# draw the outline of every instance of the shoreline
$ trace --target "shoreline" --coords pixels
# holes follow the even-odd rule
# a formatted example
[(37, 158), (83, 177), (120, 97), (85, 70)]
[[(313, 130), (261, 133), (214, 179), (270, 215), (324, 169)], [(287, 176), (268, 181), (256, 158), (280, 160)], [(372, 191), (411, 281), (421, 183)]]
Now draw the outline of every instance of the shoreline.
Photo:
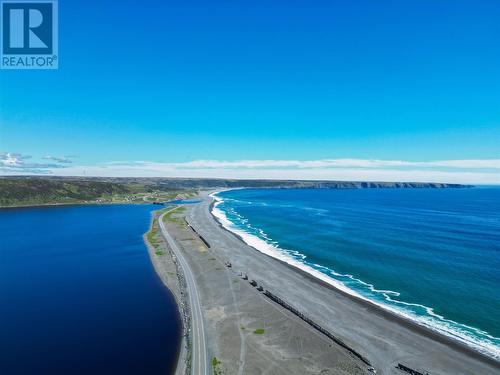
[(29, 208), (55, 207), (64, 206), (80, 206), (113, 205), (123, 204), (124, 205), (133, 205), (154, 204), (151, 202), (73, 202), (69, 203), (52, 203), (32, 204), (20, 205), (4, 206), (0, 206), (0, 210), (6, 209)]
[[(318, 284), (343, 296), (356, 303), (359, 307), (367, 309), (372, 313), (410, 329), (433, 340), (486, 363), (500, 370), (500, 359), (493, 357), (474, 348), (459, 340), (433, 329), (394, 311), (365, 297), (346, 287), (349, 291), (344, 290), (340, 287), (336, 286), (332, 283), (344, 284), (326, 275), (324, 277), (330, 279), (334, 282), (330, 283), (299, 267), (284, 260), (265, 253), (246, 241), (242, 236), (225, 227), (213, 212), (217, 202), (214, 195), (224, 191), (232, 190), (234, 189), (225, 189), (212, 192), (209, 195), (212, 200), (209, 206), (209, 211), (212, 218), (221, 229), (233, 236), (259, 254), (261, 254), (282, 264), (292, 271), (296, 272), (314, 283)], [(231, 220), (225, 219), (231, 223)]]
[[(162, 263), (163, 258), (156, 255), (156, 249), (153, 243), (149, 242), (148, 235), (154, 227), (155, 223), (160, 217), (158, 213), (162, 209), (152, 211), (151, 215), (150, 224), (147, 232), (143, 234), (143, 240), (146, 246), (151, 263), (159, 281), (173, 300), (175, 302), (180, 331), (180, 336), (178, 339), (177, 355), (174, 375), (186, 375), (187, 363), (189, 356), (187, 345), (186, 332), (188, 332), (190, 327), (189, 322), (185, 320), (186, 310), (185, 303), (182, 299), (186, 293), (185, 289), (180, 281), (180, 277), (177, 269), (175, 278), (171, 276)], [(165, 254), (169, 254), (167, 261), (172, 264), (176, 264), (174, 257), (164, 242), (162, 242), (162, 250)]]
[[(284, 311), (260, 293), (250, 284), (243, 281), (218, 252), (218, 246), (211, 247), (212, 241), (203, 241), (201, 236), (187, 221), (186, 214), (195, 212), (204, 205), (187, 205), (178, 215), (159, 224), (165, 242), (161, 243), (151, 234), (145, 238), (152, 240), (149, 254), (165, 287), (171, 290), (176, 285), (172, 255), (182, 254), (178, 259), (184, 273), (186, 261), (196, 288), (190, 288), (190, 282), (186, 277), (186, 284), (178, 283), (183, 291), (183, 298), (187, 292), (187, 301), (182, 298), (176, 300), (179, 305), (188, 302), (188, 318), (185, 332), (187, 345), (181, 344), (181, 353), (178, 357), (176, 375), (185, 375), (190, 369), (197, 373), (232, 374), (259, 374), (275, 369), (272, 373), (281, 374), (298, 375), (309, 373), (319, 373), (327, 369), (335, 369), (338, 375), (367, 375), (366, 363), (351, 354), (355, 351), (346, 350), (346, 346), (332, 346), (328, 338), (319, 333), (304, 322), (291, 317), (289, 311)], [(217, 229), (210, 233), (221, 238), (222, 232)], [(290, 345), (290, 335), (301, 342)], [(200, 306), (196, 307), (191, 296), (197, 296)], [(167, 213), (162, 210), (155, 217), (162, 217)], [(192, 312), (200, 311), (199, 317)], [(174, 283), (168, 281), (169, 274)], [(163, 249), (165, 253), (158, 254)]]

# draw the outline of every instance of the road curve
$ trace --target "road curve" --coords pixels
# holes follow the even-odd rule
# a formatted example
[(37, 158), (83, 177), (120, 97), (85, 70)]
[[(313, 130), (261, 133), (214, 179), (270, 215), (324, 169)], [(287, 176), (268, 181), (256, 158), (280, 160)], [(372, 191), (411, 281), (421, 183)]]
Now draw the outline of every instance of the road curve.
[(209, 366), (207, 360), (207, 348), (205, 340), (205, 335), (203, 319), (199, 296), (194, 275), (181, 251), (174, 240), (168, 232), (165, 227), (163, 220), (164, 215), (169, 212), (175, 209), (166, 212), (159, 216), (158, 221), (161, 232), (166, 241), (178, 260), (184, 274), (188, 292), (191, 315), (190, 338), (191, 336), (191, 375), (209, 375)]

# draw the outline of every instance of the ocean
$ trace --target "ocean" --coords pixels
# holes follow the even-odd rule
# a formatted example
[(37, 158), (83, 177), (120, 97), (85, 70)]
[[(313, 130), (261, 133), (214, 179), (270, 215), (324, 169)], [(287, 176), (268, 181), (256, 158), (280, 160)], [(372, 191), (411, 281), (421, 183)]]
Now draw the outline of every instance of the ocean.
[(216, 194), (213, 212), (226, 229), (233, 231), (258, 250), (294, 265), (349, 293), (371, 301), (391, 311), (458, 340), (492, 357), (500, 358), (500, 188), (485, 187), (460, 189), (348, 189), (344, 190), (310, 189), (250, 189), (230, 190)]
[(180, 339), (180, 323), (174, 298), (157, 276), (151, 264), (142, 236), (148, 229), (152, 211), (157, 206), (147, 205), (110, 205), (106, 206), (78, 206), (8, 209), (0, 209), (0, 375), (49, 374), (53, 375), (82, 374), (169, 374), (175, 368)]

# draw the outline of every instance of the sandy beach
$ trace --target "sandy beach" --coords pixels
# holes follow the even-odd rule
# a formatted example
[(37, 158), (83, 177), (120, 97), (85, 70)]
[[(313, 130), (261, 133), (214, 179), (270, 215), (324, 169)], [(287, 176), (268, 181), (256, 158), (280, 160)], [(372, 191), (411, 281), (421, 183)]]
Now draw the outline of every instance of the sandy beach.
[[(470, 349), (466, 346), (395, 315), (371, 303), (348, 294), (296, 268), (261, 253), (248, 245), (232, 233), (224, 229), (211, 213), (212, 198), (206, 193), (201, 193), (202, 203), (186, 205), (186, 209), (175, 222), (167, 223), (167, 228), (182, 249), (196, 277), (206, 329), (209, 357), (214, 364), (213, 373), (242, 374), (361, 374), (370, 373), (371, 366), (380, 374), (405, 374), (402, 370), (396, 368), (399, 363), (425, 374), (500, 374), (500, 363)], [(293, 312), (274, 301), (264, 294), (265, 289), (269, 291), (331, 334), (338, 342), (333, 340)], [(253, 280), (262, 287), (262, 291), (249, 284)], [(163, 262), (156, 262), (159, 269)], [(192, 228), (185, 224), (184, 217)], [(248, 280), (242, 278), (246, 273)]]

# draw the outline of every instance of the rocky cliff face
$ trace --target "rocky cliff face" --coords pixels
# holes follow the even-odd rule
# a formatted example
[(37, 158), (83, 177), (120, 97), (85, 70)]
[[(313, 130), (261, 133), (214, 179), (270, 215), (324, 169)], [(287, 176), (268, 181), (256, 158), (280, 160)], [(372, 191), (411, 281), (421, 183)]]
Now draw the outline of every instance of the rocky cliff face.
[(211, 179), (169, 179), (155, 181), (155, 184), (172, 188), (210, 188), (223, 187), (228, 188), (243, 187), (266, 188), (311, 188), (334, 189), (349, 189), (372, 188), (463, 188), (472, 187), (468, 185), (437, 183), (403, 182), (366, 182), (344, 181), (307, 181), (285, 180), (243, 180)]

